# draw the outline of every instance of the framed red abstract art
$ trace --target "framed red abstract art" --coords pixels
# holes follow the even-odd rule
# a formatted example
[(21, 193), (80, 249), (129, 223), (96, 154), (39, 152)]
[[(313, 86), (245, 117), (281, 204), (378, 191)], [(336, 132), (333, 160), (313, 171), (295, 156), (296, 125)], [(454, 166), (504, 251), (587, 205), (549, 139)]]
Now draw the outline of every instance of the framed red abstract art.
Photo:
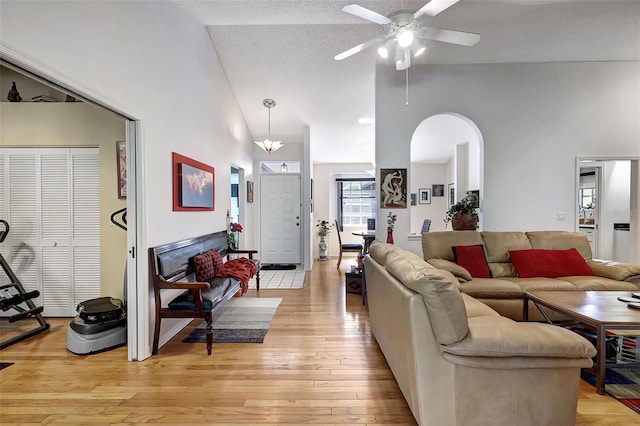
[(215, 206), (214, 168), (205, 164), (179, 154), (174, 152), (172, 156), (173, 160), (173, 211), (213, 211)]

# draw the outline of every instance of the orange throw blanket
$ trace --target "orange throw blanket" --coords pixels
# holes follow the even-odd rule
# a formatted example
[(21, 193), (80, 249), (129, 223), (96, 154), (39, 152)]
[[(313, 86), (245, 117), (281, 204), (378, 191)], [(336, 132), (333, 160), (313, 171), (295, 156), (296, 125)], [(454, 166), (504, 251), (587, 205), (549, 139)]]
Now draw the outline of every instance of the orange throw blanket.
[(248, 290), (249, 280), (256, 274), (257, 270), (255, 263), (248, 258), (240, 257), (239, 258), (233, 259), (223, 264), (223, 267), (216, 270), (214, 275), (217, 277), (232, 277), (238, 279), (241, 283), (242, 290), (240, 294), (244, 295)]

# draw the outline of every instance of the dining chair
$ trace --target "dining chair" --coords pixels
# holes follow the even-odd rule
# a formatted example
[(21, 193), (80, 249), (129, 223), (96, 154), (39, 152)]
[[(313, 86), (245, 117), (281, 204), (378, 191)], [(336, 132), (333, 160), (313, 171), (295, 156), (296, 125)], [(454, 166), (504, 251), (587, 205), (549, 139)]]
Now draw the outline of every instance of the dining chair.
[(421, 231), (421, 235), (422, 234), (429, 232), (431, 221), (430, 219), (424, 219)]
[(337, 220), (335, 220), (336, 230), (339, 242), (340, 249), (338, 261), (337, 265), (337, 269), (339, 269), (341, 263), (343, 252), (353, 252), (362, 253), (364, 249), (363, 244), (355, 243), (347, 243), (343, 244), (341, 238), (340, 232), (340, 228), (339, 224)]

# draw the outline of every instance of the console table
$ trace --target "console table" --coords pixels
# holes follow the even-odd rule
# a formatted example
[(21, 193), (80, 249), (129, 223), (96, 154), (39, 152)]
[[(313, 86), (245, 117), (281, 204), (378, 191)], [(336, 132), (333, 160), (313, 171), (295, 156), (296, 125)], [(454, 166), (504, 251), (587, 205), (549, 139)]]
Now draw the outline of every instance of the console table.
[(559, 313), (573, 320), (594, 327), (596, 334), (596, 347), (597, 351), (595, 368), (587, 370), (596, 376), (596, 389), (599, 394), (604, 394), (605, 388), (605, 368), (626, 367), (640, 367), (640, 362), (626, 363), (606, 362), (606, 330), (640, 330), (640, 310), (628, 308), (626, 303), (616, 300), (621, 296), (631, 297), (631, 292), (625, 291), (587, 291), (583, 292), (561, 291), (524, 291), (523, 320), (528, 321), (529, 300), (533, 303), (547, 319), (551, 322), (542, 309), (543, 307)]

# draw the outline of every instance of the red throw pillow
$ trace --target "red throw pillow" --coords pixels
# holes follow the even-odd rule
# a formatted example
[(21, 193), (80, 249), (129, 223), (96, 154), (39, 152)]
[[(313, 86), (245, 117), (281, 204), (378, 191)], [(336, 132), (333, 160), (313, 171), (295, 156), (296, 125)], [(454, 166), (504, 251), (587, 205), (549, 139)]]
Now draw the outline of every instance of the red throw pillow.
[(520, 278), (537, 277), (542, 277), (553, 278), (565, 276), (590, 276), (594, 275), (584, 259), (576, 249), (572, 248), (567, 250), (550, 250), (546, 249), (514, 250), (509, 251), (512, 262)]
[(210, 252), (206, 252), (196, 256), (193, 258), (196, 281), (201, 282), (207, 282), (214, 277), (215, 274), (214, 263)]
[(456, 263), (466, 269), (470, 273), (472, 277), (481, 278), (491, 278), (491, 273), (487, 263), (483, 245), (472, 245), (470, 246), (453, 246), (452, 248), (455, 260)]
[(206, 252), (209, 253), (212, 258), (213, 264), (215, 270), (218, 270), (222, 268), (224, 263), (220, 254), (218, 250), (217, 249), (213, 249)]

